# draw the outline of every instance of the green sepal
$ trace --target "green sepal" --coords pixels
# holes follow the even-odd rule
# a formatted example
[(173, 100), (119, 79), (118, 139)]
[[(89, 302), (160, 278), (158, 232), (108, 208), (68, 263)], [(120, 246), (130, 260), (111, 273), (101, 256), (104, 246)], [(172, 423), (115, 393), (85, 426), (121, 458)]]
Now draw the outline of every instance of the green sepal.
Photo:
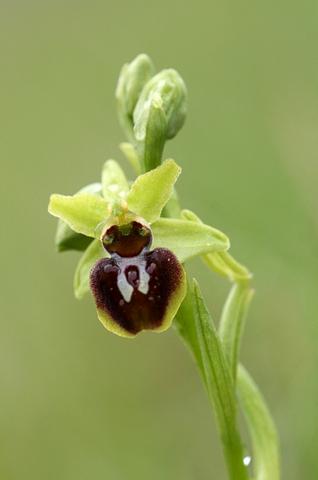
[(153, 248), (160, 247), (164, 247), (173, 251), (180, 261), (184, 262), (195, 256), (217, 251), (224, 251), (228, 249), (230, 245), (228, 237), (220, 231), (204, 224), (198, 224), (190, 221), (179, 219), (161, 218), (152, 224), (153, 242)]
[(109, 256), (103, 247), (101, 242), (97, 239), (93, 240), (80, 259), (75, 271), (73, 286), (74, 286), (74, 293), (76, 298), (79, 299), (83, 298), (84, 295), (89, 292), (89, 277), (90, 271), (94, 264), (101, 258)]
[[(65, 222), (60, 219), (58, 221), (56, 233), (55, 238), (55, 244), (58, 252), (73, 250), (78, 251), (84, 251), (92, 241), (90, 237), (74, 232)], [(88, 185), (79, 190), (77, 193), (93, 193), (98, 195), (102, 195), (102, 188), (101, 183), (96, 182)]]
[(98, 237), (98, 226), (108, 218), (109, 214), (109, 208), (105, 200), (101, 197), (97, 195), (86, 193), (80, 193), (73, 196), (68, 196), (56, 194), (51, 195), (48, 211), (54, 216), (59, 218), (66, 222), (70, 227), (73, 230), (86, 236), (96, 238)]
[[(232, 282), (244, 282), (250, 280), (252, 277), (252, 275), (247, 268), (238, 262), (226, 251), (220, 252), (215, 252), (204, 255), (203, 259), (208, 266), (214, 271), (219, 274), (228, 278)], [(189, 210), (185, 209), (181, 213), (181, 217), (187, 220), (195, 222), (199, 224), (202, 223), (201, 219), (193, 212)]]
[(102, 172), (102, 192), (105, 199), (109, 204), (116, 203), (122, 201), (126, 197), (129, 187), (127, 180), (123, 171), (119, 164), (114, 160), (109, 159), (105, 163)]
[(55, 242), (58, 252), (68, 251), (72, 250), (79, 251), (83, 251), (89, 246), (92, 241), (92, 238), (75, 232), (63, 221), (59, 218), (55, 238)]
[(127, 202), (129, 210), (133, 212), (137, 215), (143, 218), (148, 222), (151, 223), (157, 220), (160, 216), (162, 210), (173, 193), (173, 187), (182, 169), (172, 160), (170, 159), (164, 161), (159, 167), (144, 174), (139, 176), (132, 185), (127, 197)]

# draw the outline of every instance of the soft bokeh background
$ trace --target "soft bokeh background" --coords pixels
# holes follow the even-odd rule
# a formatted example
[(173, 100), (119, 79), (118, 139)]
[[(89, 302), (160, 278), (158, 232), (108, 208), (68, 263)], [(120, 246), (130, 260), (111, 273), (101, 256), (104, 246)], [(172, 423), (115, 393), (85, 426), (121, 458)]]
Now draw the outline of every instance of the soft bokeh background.
[[(191, 359), (172, 329), (164, 335), (142, 334), (136, 341), (126, 341), (107, 333), (97, 321), (91, 299), (77, 302), (72, 295), (72, 274), (79, 255), (75, 253), (56, 255), (53, 243), (55, 221), (47, 215), (47, 203), (50, 192), (73, 193), (84, 184), (97, 180), (104, 160), (112, 156), (125, 163), (116, 146), (123, 138), (116, 117), (114, 90), (120, 66), (142, 51), (151, 55), (159, 69), (170, 65), (178, 69), (188, 84), (189, 112), (186, 128), (166, 147), (166, 154), (174, 157), (184, 168), (178, 187), (183, 205), (195, 210), (205, 221), (223, 229), (231, 236), (233, 253), (254, 271), (256, 292), (243, 343), (242, 358), (260, 384), (276, 420), (281, 436), (284, 479), (318, 479), (318, 397), (317, 192), (318, 112), (318, 2), (258, 1), (139, 1), (1, 0), (0, 29), (0, 106), (1, 222), (0, 422), (0, 478), (4, 480), (85, 480), (89, 479), (134, 480), (202, 480), (226, 478), (219, 444), (208, 402)], [(191, 268), (199, 278), (216, 321), (229, 285), (209, 274), (194, 261)]]

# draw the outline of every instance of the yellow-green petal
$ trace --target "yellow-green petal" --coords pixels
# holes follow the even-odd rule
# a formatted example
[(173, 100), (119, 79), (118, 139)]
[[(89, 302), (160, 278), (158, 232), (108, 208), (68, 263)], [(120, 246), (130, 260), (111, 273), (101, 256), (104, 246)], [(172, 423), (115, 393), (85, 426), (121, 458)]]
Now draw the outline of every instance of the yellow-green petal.
[(127, 202), (129, 210), (140, 216), (150, 223), (156, 221), (160, 216), (162, 210), (172, 195), (174, 185), (178, 177), (181, 172), (181, 168), (171, 158), (163, 162), (160, 166), (138, 177), (132, 185), (127, 197)]
[(195, 256), (204, 254), (209, 252), (224, 251), (228, 249), (230, 245), (228, 237), (220, 231), (207, 225), (180, 219), (161, 218), (152, 224), (152, 230), (154, 241), (153, 247), (164, 247), (174, 252), (180, 261), (183, 262)]

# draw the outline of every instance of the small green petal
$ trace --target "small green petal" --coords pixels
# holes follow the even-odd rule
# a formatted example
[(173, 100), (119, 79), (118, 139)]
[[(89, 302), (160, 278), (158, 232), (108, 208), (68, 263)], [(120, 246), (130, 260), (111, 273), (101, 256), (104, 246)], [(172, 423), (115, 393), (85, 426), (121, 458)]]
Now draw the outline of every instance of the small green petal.
[(140, 216), (150, 223), (156, 221), (160, 216), (162, 210), (168, 201), (172, 194), (174, 185), (182, 169), (171, 159), (164, 161), (160, 166), (138, 177), (132, 185), (127, 197), (128, 209)]
[(103, 257), (107, 256), (107, 254), (99, 240), (95, 239), (86, 250), (82, 256), (77, 266), (74, 277), (74, 294), (77, 299), (81, 299), (90, 290), (89, 283), (89, 276), (91, 269), (96, 262)]
[(51, 195), (48, 209), (50, 213), (66, 222), (74, 231), (90, 237), (98, 237), (97, 227), (109, 216), (109, 211), (108, 206), (104, 199), (97, 195), (86, 193), (81, 193), (73, 196), (68, 196), (56, 194)]
[(180, 261), (183, 262), (195, 256), (210, 252), (223, 251), (227, 250), (230, 245), (229, 240), (225, 234), (218, 230), (204, 224), (199, 224), (186, 220), (161, 218), (151, 225), (154, 238), (154, 243), (153, 248), (160, 247), (164, 247), (174, 252)]
[(109, 203), (117, 202), (123, 199), (126, 195), (129, 189), (128, 183), (124, 173), (118, 163), (114, 160), (109, 160), (105, 162), (102, 173), (102, 189), (105, 200)]

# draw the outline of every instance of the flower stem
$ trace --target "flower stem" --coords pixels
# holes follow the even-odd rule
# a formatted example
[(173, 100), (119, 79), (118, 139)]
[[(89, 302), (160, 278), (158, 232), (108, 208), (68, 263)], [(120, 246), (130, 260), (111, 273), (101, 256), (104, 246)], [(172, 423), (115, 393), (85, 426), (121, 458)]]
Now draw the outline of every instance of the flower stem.
[(197, 284), (195, 283), (193, 288), (189, 284), (186, 298), (179, 310), (176, 318), (175, 325), (181, 337), (191, 351), (198, 366), (213, 409), (215, 413), (216, 420), (222, 443), (223, 451), (230, 480), (248, 480), (248, 473), (243, 463), (244, 451), (236, 423), (236, 417), (237, 405), (234, 386), (227, 360), (225, 355), (215, 327), (205, 305)]
[[(197, 284), (193, 289), (189, 282), (186, 297), (180, 308), (175, 320), (175, 325), (179, 334), (190, 350), (198, 366), (212, 406), (220, 435), (229, 478), (231, 480), (248, 480), (249, 478), (247, 470), (243, 463), (244, 451), (239, 432), (236, 423), (237, 404), (234, 385), (229, 365), (215, 327), (205, 305)], [(173, 217), (181, 211), (176, 196), (165, 207), (164, 213), (165, 217)]]

